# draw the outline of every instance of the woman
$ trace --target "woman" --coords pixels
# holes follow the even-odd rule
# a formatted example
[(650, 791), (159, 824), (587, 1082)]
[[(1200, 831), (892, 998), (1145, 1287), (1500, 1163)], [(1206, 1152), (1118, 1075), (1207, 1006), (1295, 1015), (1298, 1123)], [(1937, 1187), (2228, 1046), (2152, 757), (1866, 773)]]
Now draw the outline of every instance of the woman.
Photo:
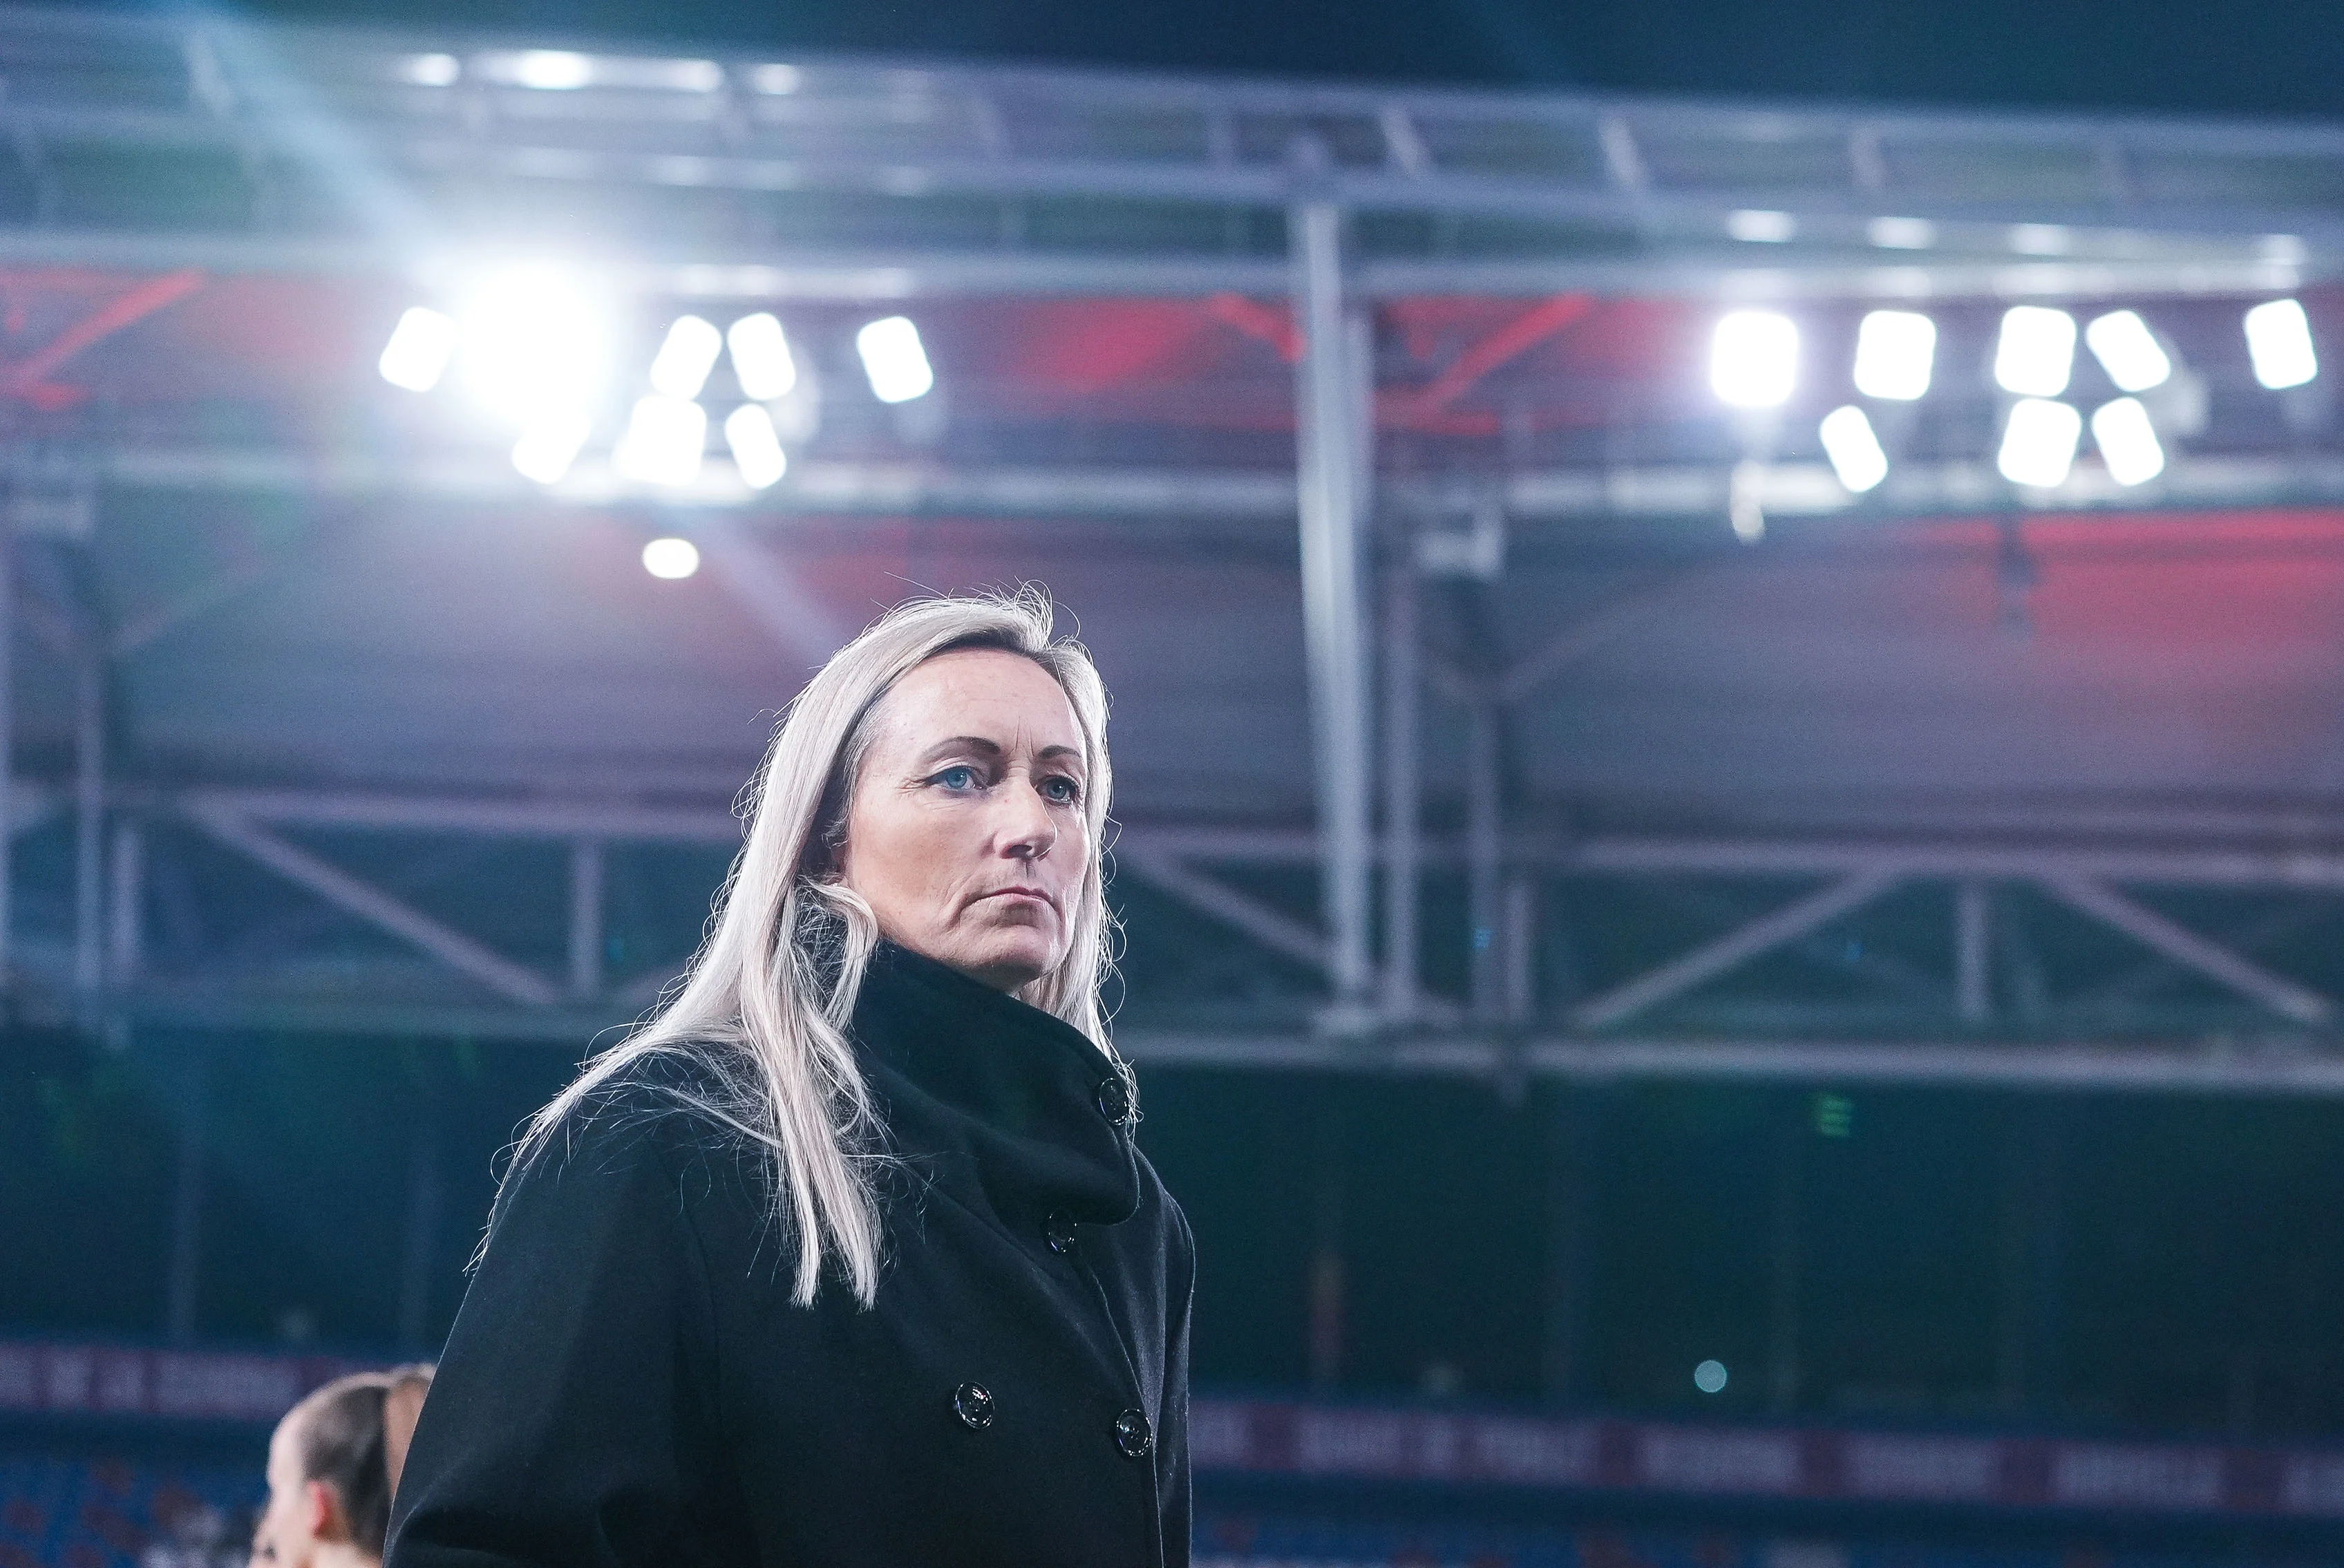
[(410, 1365), (386, 1372), (357, 1373), (325, 1384), (300, 1401), (279, 1422), (269, 1445), (267, 1471), (268, 1502), (256, 1528), (251, 1559), (255, 1568), (374, 1568), (382, 1562), (391, 1502), (434, 1370), (427, 1365)]
[(1098, 848), (1110, 798), (1104, 687), (1078, 643), (1051, 640), (1049, 603), (1031, 591), (1010, 599), (934, 599), (898, 607), (835, 656), (792, 705), (764, 766), (746, 840), (690, 977), (646, 1027), (596, 1061), (534, 1120), (507, 1178), (412, 1457), (390, 1551), (391, 1568), (820, 1563), (823, 1568), (1180, 1564), (1187, 1563), (1187, 1341), (1194, 1249), (1182, 1216), (1131, 1141), (1131, 1077), (1106, 1043), (1097, 993), (1109, 955)]

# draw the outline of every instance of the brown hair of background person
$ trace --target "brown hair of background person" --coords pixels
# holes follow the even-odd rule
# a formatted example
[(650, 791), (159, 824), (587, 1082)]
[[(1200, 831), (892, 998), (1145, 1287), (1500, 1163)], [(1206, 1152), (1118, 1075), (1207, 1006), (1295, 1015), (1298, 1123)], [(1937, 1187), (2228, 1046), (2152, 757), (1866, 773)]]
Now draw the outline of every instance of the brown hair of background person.
[(306, 1397), (282, 1419), (271, 1441), (268, 1469), (269, 1502), (255, 1531), (252, 1561), (257, 1568), (361, 1568), (382, 1560), (392, 1499), (433, 1373), (429, 1364), (413, 1364), (385, 1371), (351, 1374), (325, 1384)]

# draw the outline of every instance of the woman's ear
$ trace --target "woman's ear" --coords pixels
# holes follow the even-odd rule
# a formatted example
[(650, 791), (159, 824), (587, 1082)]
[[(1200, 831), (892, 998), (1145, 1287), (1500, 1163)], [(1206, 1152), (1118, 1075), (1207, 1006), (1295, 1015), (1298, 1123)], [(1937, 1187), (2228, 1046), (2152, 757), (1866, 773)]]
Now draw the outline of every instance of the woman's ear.
[(330, 1542), (347, 1540), (349, 1536), (349, 1530), (337, 1490), (328, 1482), (312, 1479), (304, 1483), (304, 1523), (308, 1534), (316, 1540)]

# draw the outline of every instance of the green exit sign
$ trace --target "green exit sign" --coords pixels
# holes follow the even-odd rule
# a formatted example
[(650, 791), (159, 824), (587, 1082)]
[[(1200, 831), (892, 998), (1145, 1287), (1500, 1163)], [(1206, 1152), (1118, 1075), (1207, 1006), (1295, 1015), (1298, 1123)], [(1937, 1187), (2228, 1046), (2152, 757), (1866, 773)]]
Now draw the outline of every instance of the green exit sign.
[(1843, 1095), (1825, 1093), (1815, 1095), (1813, 1103), (1814, 1124), (1816, 1132), (1824, 1138), (1844, 1138), (1852, 1137), (1854, 1109), (1852, 1099)]

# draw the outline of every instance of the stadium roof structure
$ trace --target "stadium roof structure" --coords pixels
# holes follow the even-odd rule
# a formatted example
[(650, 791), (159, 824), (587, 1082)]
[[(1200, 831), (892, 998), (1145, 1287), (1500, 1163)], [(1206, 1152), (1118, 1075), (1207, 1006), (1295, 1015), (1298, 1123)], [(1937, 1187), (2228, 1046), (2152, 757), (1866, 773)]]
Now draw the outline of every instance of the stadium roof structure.
[[(5, 975), (15, 1006), (102, 1025), (577, 1037), (640, 1012), (689, 953), (739, 826), (727, 807), (796, 683), (879, 607), (914, 591), (1042, 581), (1077, 615), (1116, 693), (1127, 1047), (1145, 1060), (1511, 1074), (1710, 1074), (2334, 1093), (2344, 863), (2343, 454), (2322, 379), (2273, 389), (2240, 329), (2247, 309), (2292, 298), (2315, 344), (2344, 329), (2344, 133), (2334, 128), (1670, 102), (665, 53), (587, 44), (0, 12), (0, 471), (14, 579)], [(510, 458), (514, 432), (437, 389), (386, 386), (377, 359), (407, 310), (443, 311), (518, 267), (577, 287), (616, 366), (575, 459), (532, 481)], [(1989, 375), (2009, 306), (2140, 317), (2169, 372), (2138, 399), (2167, 449), (2146, 481), (2089, 450), (2054, 483), (2015, 484), (1995, 458), (2016, 398)], [(712, 447), (671, 483), (633, 477), (613, 444), (672, 321), (763, 313), (785, 324), (798, 384), (761, 400), (716, 363), (699, 403), (769, 408), (789, 470), (763, 489)], [(1721, 310), (1791, 320), (1793, 381), (1767, 410), (1723, 409), (1703, 374)], [(1865, 317), (1884, 307), (1929, 317), (1937, 369), (1925, 398), (1866, 400), (1848, 377)], [(889, 404), (866, 387), (857, 332), (892, 313), (914, 319), (935, 389)], [(1851, 491), (1818, 421), (1867, 409), (1886, 478)], [(708, 570), (658, 582), (636, 562), (655, 535), (692, 540)], [(2126, 378), (2071, 344), (2073, 401), (2122, 402)]]

